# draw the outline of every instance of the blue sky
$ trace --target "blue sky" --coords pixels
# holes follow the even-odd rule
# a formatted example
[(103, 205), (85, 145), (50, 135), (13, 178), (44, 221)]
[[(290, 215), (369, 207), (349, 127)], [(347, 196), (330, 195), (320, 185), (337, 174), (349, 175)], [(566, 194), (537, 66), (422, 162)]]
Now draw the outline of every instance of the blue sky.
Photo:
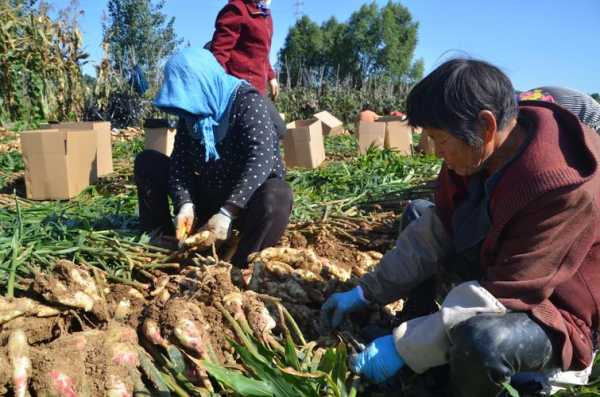
[[(425, 59), (426, 74), (449, 56), (463, 53), (496, 64), (508, 74), (517, 89), (523, 90), (542, 85), (562, 85), (590, 93), (600, 92), (600, 0), (594, 0), (430, 0), (404, 0), (400, 2), (407, 7), (419, 25), (418, 43), (415, 56)], [(227, 0), (167, 0), (165, 11), (168, 15), (176, 17), (176, 30), (179, 36), (194, 45), (202, 45), (211, 38), (216, 15)], [(107, 2), (102, 0), (80, 0), (80, 6), (86, 12), (81, 21), (85, 50), (91, 54), (92, 65), (102, 58), (101, 45), (102, 34), (101, 21)], [(319, 23), (333, 15), (343, 22), (366, 0), (304, 0), (303, 12)], [(277, 52), (283, 43), (289, 27), (295, 22), (294, 0), (272, 0), (275, 29), (271, 59), (275, 61)], [(56, 8), (64, 7), (69, 0), (48, 1)], [(94, 68), (89, 64), (85, 69), (89, 74)], [(380, 5), (388, 0), (379, 0)]]

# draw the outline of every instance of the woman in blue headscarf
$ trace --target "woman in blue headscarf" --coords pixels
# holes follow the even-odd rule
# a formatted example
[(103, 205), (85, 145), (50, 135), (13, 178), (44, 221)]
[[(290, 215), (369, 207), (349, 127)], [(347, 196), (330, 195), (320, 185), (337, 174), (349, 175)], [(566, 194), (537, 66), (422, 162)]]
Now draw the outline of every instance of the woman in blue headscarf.
[(189, 234), (194, 227), (201, 227), (212, 231), (219, 240), (229, 239), (233, 224), (241, 231), (241, 239), (232, 261), (235, 265), (245, 266), (248, 255), (278, 243), (287, 225), (292, 205), (292, 190), (284, 180), (285, 169), (282, 162), (279, 147), (280, 126), (276, 109), (254, 88), (245, 82), (227, 74), (211, 53), (203, 49), (187, 48), (170, 58), (165, 67), (163, 85), (154, 103), (161, 110), (179, 117), (174, 149), (170, 158), (156, 151), (147, 150), (138, 155), (135, 161), (134, 174), (138, 190), (140, 222), (142, 228), (149, 231), (158, 229), (173, 230), (167, 195), (171, 196), (176, 214), (174, 231), (178, 240)]

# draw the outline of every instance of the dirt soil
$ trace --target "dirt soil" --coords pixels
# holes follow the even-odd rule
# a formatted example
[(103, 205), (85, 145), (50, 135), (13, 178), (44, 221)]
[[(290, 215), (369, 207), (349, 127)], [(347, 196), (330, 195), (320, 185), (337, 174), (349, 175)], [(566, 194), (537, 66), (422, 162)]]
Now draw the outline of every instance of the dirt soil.
[[(296, 268), (297, 264), (289, 265), (275, 261), (266, 261), (262, 264), (251, 264), (250, 269), (243, 272), (246, 288), (282, 299), (284, 305), (294, 317), (307, 337), (312, 340), (319, 338), (324, 330), (319, 318), (320, 309), (326, 298), (335, 292), (347, 291), (356, 285), (359, 277), (378, 262), (382, 254), (392, 247), (397, 236), (397, 224), (398, 216), (393, 212), (374, 213), (369, 218), (359, 221), (347, 218), (335, 218), (324, 222), (292, 225), (281, 240), (279, 246), (293, 248), (299, 250), (312, 250), (319, 256), (323, 266), (322, 271), (317, 274)], [(403, 308), (403, 302), (397, 302), (384, 308), (374, 306), (363, 312), (355, 314), (352, 319), (344, 324), (344, 329), (356, 335), (361, 328), (368, 325), (391, 326), (395, 320), (395, 313)]]
[(133, 329), (117, 325), (110, 325), (106, 331), (95, 330), (77, 333), (61, 338), (48, 345), (33, 349), (32, 356), (32, 385), (38, 395), (44, 395), (49, 391), (54, 391), (56, 395), (109, 395), (109, 391), (122, 389), (132, 393), (142, 377), (136, 368), (139, 363), (137, 353), (137, 336)]
[(47, 318), (29, 317), (20, 317), (9, 322), (1, 327), (0, 336), (0, 346), (5, 345), (11, 332), (19, 329), (25, 332), (29, 344), (33, 344), (48, 343), (56, 339), (62, 335), (66, 335), (68, 326), (68, 315), (55, 316)]
[(137, 328), (143, 318), (143, 314), (147, 301), (135, 288), (121, 284), (112, 284), (110, 287), (110, 293), (106, 295), (109, 319), (117, 317), (122, 313), (126, 313), (125, 318), (119, 319), (122, 322), (133, 328)]
[[(249, 291), (244, 281), (249, 275), (228, 265), (207, 266), (196, 265), (166, 274), (155, 269), (153, 289), (143, 294), (126, 285), (110, 284), (89, 269), (65, 261), (57, 262), (51, 274), (38, 275), (27, 295), (61, 312), (51, 317), (40, 318), (30, 315), (8, 321), (0, 334), (0, 356), (5, 353), (6, 341), (10, 331), (23, 328), (31, 346), (32, 368), (31, 386), (38, 394), (43, 390), (61, 390), (63, 396), (72, 392), (78, 395), (106, 395), (109, 390), (131, 390), (143, 383), (137, 367), (137, 352), (122, 356), (135, 361), (126, 370), (117, 351), (139, 348), (134, 330), (142, 331), (142, 322), (149, 318), (157, 324), (162, 347), (144, 337), (142, 344), (157, 359), (156, 353), (163, 348), (179, 349), (195, 359), (209, 357), (225, 365), (236, 365), (236, 359), (228, 340), (238, 337), (222, 310), (227, 310), (236, 321), (266, 343), (273, 342), (272, 335), (281, 331), (279, 314), (274, 303), (279, 298), (298, 323), (308, 340), (322, 339), (323, 329), (320, 320), (320, 307), (330, 294), (352, 288), (357, 282), (356, 270), (364, 271), (365, 258), (376, 264), (370, 251), (384, 252), (394, 243), (397, 217), (390, 213), (362, 221), (335, 218), (321, 224), (293, 225), (283, 239), (281, 245), (298, 249), (296, 258), (289, 264), (274, 260), (259, 272), (258, 288)], [(385, 309), (374, 307), (355, 315), (343, 324), (342, 329), (358, 336), (360, 328), (370, 324), (389, 326), (394, 320)], [(116, 328), (132, 330), (134, 338), (122, 340), (123, 334), (111, 331)], [(328, 269), (336, 268), (349, 277), (341, 279)], [(194, 365), (190, 358), (183, 358), (184, 365), (193, 371)], [(0, 372), (10, 373), (10, 366), (0, 366)], [(260, 294), (268, 294), (273, 297), (265, 301)], [(337, 343), (336, 335), (330, 335), (333, 343)]]

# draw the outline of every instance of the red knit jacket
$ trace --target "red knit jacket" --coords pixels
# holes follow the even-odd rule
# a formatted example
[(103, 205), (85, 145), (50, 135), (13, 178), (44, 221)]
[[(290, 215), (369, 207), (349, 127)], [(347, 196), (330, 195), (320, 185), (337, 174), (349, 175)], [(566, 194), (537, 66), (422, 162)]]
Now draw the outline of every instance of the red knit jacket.
[[(562, 358), (563, 369), (579, 370), (588, 366), (592, 359), (593, 331), (599, 330), (600, 297), (600, 136), (581, 124), (575, 116), (557, 105), (538, 101), (521, 102), (519, 121), (531, 132), (531, 140), (522, 154), (509, 165), (490, 198), (491, 227), (484, 241), (481, 252), (481, 264), (484, 276), (480, 283), (511, 310), (529, 312), (552, 332)], [(452, 213), (465, 196), (468, 178), (461, 177), (444, 167), (440, 175), (436, 199), (438, 213), (450, 234)]]
[(271, 66), (269, 58), (271, 47), (273, 31), (273, 23), (271, 15), (263, 15), (257, 7), (254, 0), (231, 0), (220, 12), (216, 20), (215, 29), (211, 45), (211, 49), (216, 58), (229, 74), (249, 82), (262, 94), (266, 95), (267, 82), (275, 77), (275, 73)]

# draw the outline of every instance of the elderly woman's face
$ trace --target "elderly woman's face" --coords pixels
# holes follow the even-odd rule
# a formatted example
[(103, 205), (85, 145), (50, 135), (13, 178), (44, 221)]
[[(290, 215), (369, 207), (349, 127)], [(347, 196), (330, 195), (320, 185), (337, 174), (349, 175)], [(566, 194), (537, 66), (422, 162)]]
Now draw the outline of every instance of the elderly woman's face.
[(486, 156), (483, 149), (470, 146), (461, 140), (444, 130), (432, 128), (423, 130), (435, 141), (435, 151), (437, 156), (445, 161), (447, 167), (458, 175), (465, 176), (473, 175), (481, 170)]

